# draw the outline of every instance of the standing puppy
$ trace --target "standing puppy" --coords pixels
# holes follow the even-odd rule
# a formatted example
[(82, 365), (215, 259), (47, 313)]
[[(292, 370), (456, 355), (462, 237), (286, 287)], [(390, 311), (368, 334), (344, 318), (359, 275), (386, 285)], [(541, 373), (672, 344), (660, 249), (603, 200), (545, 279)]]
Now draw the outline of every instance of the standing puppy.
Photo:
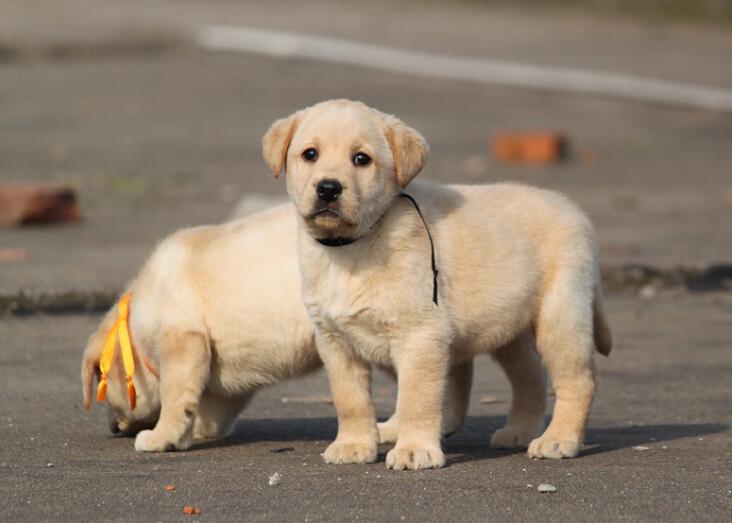
[[(125, 315), (131, 341), (130, 350), (136, 371), (131, 378), (134, 401), (130, 400), (121, 345), (114, 330), (112, 359), (103, 379), (110, 431), (137, 435), (134, 448), (139, 451), (185, 450), (196, 440), (224, 437), (250, 398), (263, 387), (306, 374), (320, 366), (313, 330), (301, 296), (300, 273), (296, 259), (296, 217), (291, 205), (287, 204), (228, 223), (182, 230), (164, 240), (128, 287), (131, 298)], [(91, 335), (83, 356), (82, 379), (85, 408), (91, 408), (95, 377), (102, 378), (105, 342), (121, 312), (116, 304), (105, 316), (96, 332)], [(468, 362), (453, 371), (446, 396), (444, 429), (447, 434), (461, 426), (467, 410), (473, 366)], [(381, 440), (393, 442), (396, 428), (395, 417), (380, 425)]]
[[(442, 467), (445, 461), (440, 442), (441, 407), (448, 371), (483, 352), (491, 352), (507, 373), (515, 394), (507, 425), (492, 437), (495, 447), (528, 447), (530, 457), (557, 458), (577, 456), (595, 387), (592, 356), (594, 348), (606, 355), (610, 350), (610, 336), (602, 312), (596, 251), (591, 224), (578, 208), (557, 193), (511, 184), (476, 186), (440, 186), (415, 184), (409, 191), (421, 208), (425, 222), (409, 200), (396, 197), (423, 168), (429, 148), (421, 135), (394, 117), (349, 100), (332, 100), (315, 105), (274, 123), (263, 139), (263, 156), (276, 176), (286, 170), (288, 191), (298, 214), (298, 248), (305, 305), (315, 327), (317, 348), (327, 369), (339, 421), (338, 437), (323, 454), (327, 463), (362, 463), (375, 461), (378, 435), (369, 389), (371, 363), (395, 368), (398, 378), (396, 446), (386, 455), (387, 466), (396, 470)], [(545, 398), (545, 376), (535, 346), (550, 371), (557, 397), (552, 422), (541, 436)], [(433, 239), (439, 276), (432, 265), (428, 227)]]

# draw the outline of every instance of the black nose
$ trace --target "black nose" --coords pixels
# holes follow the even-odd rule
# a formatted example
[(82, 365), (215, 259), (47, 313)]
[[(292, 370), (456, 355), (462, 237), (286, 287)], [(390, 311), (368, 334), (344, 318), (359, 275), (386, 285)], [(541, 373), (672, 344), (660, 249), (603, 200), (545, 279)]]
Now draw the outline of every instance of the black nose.
[(318, 196), (323, 202), (327, 203), (335, 201), (342, 193), (342, 185), (338, 181), (325, 179), (320, 181), (317, 185), (316, 192)]

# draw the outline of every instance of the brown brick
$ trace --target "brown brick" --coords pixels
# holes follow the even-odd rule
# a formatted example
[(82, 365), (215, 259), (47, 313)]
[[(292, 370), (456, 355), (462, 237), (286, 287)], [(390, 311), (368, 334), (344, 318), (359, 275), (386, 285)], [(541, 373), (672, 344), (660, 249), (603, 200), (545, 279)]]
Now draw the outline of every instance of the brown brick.
[(67, 187), (51, 184), (17, 183), (1, 183), (0, 188), (0, 227), (14, 227), (27, 224), (41, 224), (79, 221), (81, 217), (80, 211), (77, 205), (75, 191)]
[(531, 132), (500, 132), (492, 139), (492, 148), (495, 158), (504, 163), (511, 164), (536, 165), (547, 165), (556, 163), (564, 159), (567, 153), (567, 139), (562, 133), (555, 131), (533, 131)]

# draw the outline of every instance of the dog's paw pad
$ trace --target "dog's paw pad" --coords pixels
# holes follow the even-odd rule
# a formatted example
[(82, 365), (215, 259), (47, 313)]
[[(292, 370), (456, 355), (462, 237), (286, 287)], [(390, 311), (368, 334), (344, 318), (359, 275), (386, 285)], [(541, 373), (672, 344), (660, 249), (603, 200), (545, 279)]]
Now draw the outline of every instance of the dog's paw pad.
[(323, 458), (326, 463), (333, 464), (357, 464), (372, 463), (376, 461), (377, 455), (376, 445), (356, 443), (344, 443), (332, 442), (323, 454)]
[(532, 441), (529, 446), (527, 454), (530, 458), (543, 459), (554, 459), (571, 458), (578, 455), (580, 448), (580, 443), (575, 440), (562, 440), (547, 436), (543, 436)]
[(396, 470), (414, 470), (434, 468), (440, 468), (444, 466), (445, 462), (444, 454), (440, 448), (431, 448), (427, 449), (410, 447), (398, 447), (398, 446), (388, 452), (386, 458), (386, 464), (388, 468)]
[(530, 443), (537, 435), (537, 433), (524, 430), (519, 428), (509, 427), (503, 427), (495, 432), (491, 437), (490, 446), (495, 449), (527, 449)]

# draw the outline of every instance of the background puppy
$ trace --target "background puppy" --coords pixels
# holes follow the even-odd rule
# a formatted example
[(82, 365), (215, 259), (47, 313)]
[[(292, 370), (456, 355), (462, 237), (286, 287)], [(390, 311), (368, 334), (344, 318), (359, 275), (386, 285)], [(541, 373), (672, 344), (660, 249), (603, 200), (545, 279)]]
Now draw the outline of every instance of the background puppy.
[[(356, 102), (336, 99), (313, 106), (274, 123), (263, 139), (263, 156), (276, 176), (285, 168), (288, 192), (298, 213), (298, 247), (306, 306), (315, 326), (318, 349), (328, 371), (340, 425), (337, 437), (323, 455), (331, 463), (370, 462), (376, 459), (377, 428), (369, 392), (369, 362), (396, 368), (399, 386), (397, 406), (398, 434), (396, 446), (387, 455), (387, 466), (397, 469), (441, 467), (445, 461), (440, 445), (441, 405), (449, 366), (465, 362), (482, 352), (491, 352), (505, 370), (513, 386), (514, 400), (506, 427), (492, 436), (494, 447), (529, 447), (529, 456), (540, 458), (574, 457), (578, 453), (595, 387), (592, 357), (594, 348), (606, 355), (612, 346), (602, 311), (596, 251), (591, 224), (582, 212), (560, 194), (517, 185), (451, 186), (418, 185), (409, 189), (420, 205), (434, 238), (439, 270), (439, 307), (434, 303), (429, 241), (425, 227), (411, 203), (395, 196), (421, 171), (429, 153), (424, 137), (395, 118)], [(535, 345), (549, 369), (557, 396), (552, 422), (540, 438), (545, 404), (545, 378)]]
[[(295, 247), (296, 223), (292, 206), (287, 204), (227, 224), (183, 230), (162, 242), (129, 288), (132, 293), (129, 319), (137, 370), (133, 380), (137, 393), (137, 407), (130, 411), (119, 345), (108, 377), (107, 396), (110, 429), (114, 432), (137, 433), (135, 448), (142, 451), (186, 450), (194, 439), (218, 438), (224, 436), (246, 403), (259, 388), (312, 371), (320, 366), (312, 328), (303, 305)], [(117, 315), (117, 305), (106, 314), (98, 329), (90, 338), (83, 357), (82, 378), (85, 407), (90, 408), (93, 394), (94, 374), (98, 375), (103, 342)], [(454, 371), (455, 378), (448, 397), (446, 432), (452, 432), (462, 423), (467, 409), (472, 367), (464, 365)], [(397, 422), (393, 419), (382, 425), (385, 440), (393, 439)]]

